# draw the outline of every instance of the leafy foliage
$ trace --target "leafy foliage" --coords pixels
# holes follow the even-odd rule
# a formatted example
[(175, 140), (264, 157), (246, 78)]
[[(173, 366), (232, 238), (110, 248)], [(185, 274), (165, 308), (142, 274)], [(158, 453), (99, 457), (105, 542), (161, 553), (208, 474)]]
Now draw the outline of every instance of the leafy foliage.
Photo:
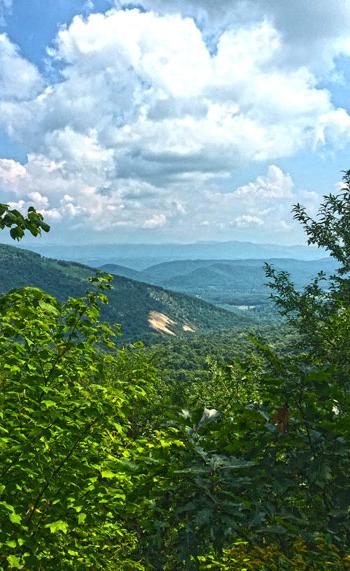
[(50, 229), (49, 225), (45, 222), (43, 216), (32, 207), (28, 207), (27, 215), (25, 216), (16, 209), (12, 209), (6, 204), (0, 202), (0, 229), (10, 228), (10, 234), (13, 239), (20, 240), (28, 230), (34, 237), (40, 235), (41, 231), (48, 232)]
[(236, 540), (232, 548), (224, 550), (222, 557), (218, 560), (214, 555), (203, 556), (198, 558), (200, 570), (210, 569), (214, 571), (235, 571), (239, 569), (258, 571), (317, 571), (328, 568), (339, 571), (350, 568), (350, 559), (349, 555), (342, 556), (341, 552), (333, 545), (326, 542), (323, 537), (317, 537), (313, 545), (308, 545), (302, 540), (295, 541), (291, 548), (291, 552), (287, 554), (282, 552), (279, 545), (275, 543), (262, 547), (250, 545), (247, 541), (241, 540)]
[[(312, 219), (307, 213), (304, 207), (298, 204), (294, 207), (295, 218), (301, 223), (307, 236), (309, 244), (325, 247), (337, 264), (337, 270), (330, 278), (328, 286), (324, 287), (325, 276), (324, 272), (320, 272), (303, 291), (298, 291), (287, 272), (277, 272), (272, 266), (266, 265), (267, 276), (272, 279), (269, 285), (273, 292), (271, 297), (283, 313), (298, 330), (303, 339), (303, 343), (312, 346), (314, 350), (323, 349), (325, 339), (335, 350), (338, 346), (336, 341), (337, 337), (335, 324), (339, 317), (343, 325), (347, 318), (341, 319), (340, 315), (347, 311), (350, 298), (349, 262), (350, 242), (350, 171), (346, 171), (343, 180), (344, 184), (342, 192), (338, 195), (331, 194), (325, 197), (316, 219)], [(348, 347), (345, 343), (344, 351), (347, 356)], [(328, 344), (328, 359), (331, 352)]]
[[(297, 291), (287, 274), (267, 268), (276, 301), (295, 328), (298, 341), (291, 351), (277, 351), (258, 339), (252, 338), (252, 355), (212, 368), (212, 382), (192, 384), (188, 393), (181, 401), (185, 405), (182, 422), (173, 420), (178, 428), (185, 422), (188, 441), (183, 449), (179, 448), (174, 468), (169, 458), (162, 463), (167, 505), (165, 524), (160, 497), (157, 509), (149, 519), (157, 521), (158, 543), (154, 548), (153, 563), (155, 569), (198, 569), (198, 561), (207, 561), (208, 568), (216, 568), (199, 552), (206, 553), (212, 547), (218, 554), (224, 546), (244, 538), (248, 545), (257, 543), (262, 551), (274, 545), (278, 564), (291, 569), (296, 544), (300, 539), (309, 549), (300, 566), (324, 567), (330, 557), (328, 548), (317, 549), (317, 538), (322, 536), (338, 558), (334, 568), (346, 568), (346, 560), (341, 559), (349, 544), (350, 490), (347, 475), (350, 467), (349, 366), (350, 362), (349, 333), (348, 279), (344, 257), (334, 246), (337, 227), (342, 233), (338, 240), (345, 246), (349, 196), (346, 191), (338, 197), (325, 197), (318, 224), (304, 217), (309, 241), (327, 247), (323, 223), (334, 229), (330, 235), (329, 249), (342, 264), (328, 291), (318, 287), (318, 278), (302, 292)], [(170, 556), (157, 566), (156, 553), (161, 543), (176, 559), (169, 563)], [(203, 411), (215, 411), (212, 422), (201, 423)], [(193, 451), (190, 457), (185, 456), (191, 446)]]
[[(286, 273), (267, 268), (276, 304), (289, 320), (289, 328), (280, 329), (280, 340), (272, 332), (268, 341), (256, 334), (230, 340), (236, 343), (230, 357), (218, 353), (206, 361), (205, 374), (201, 375), (204, 356), (196, 346), (189, 344), (187, 358), (199, 361), (186, 383), (185, 348), (172, 343), (164, 382), (155, 370), (153, 361), (166, 358), (159, 347), (153, 353), (138, 345), (116, 349), (119, 328), (100, 320), (100, 306), (108, 302), (105, 290), (112, 284), (110, 275), (92, 278), (92, 291), (63, 303), (34, 287), (11, 291), (0, 298), (0, 460), (2, 473), (0, 491), (0, 561), (3, 569), (98, 569), (160, 571), (242, 570), (345, 569), (350, 568), (350, 385), (350, 325), (348, 259), (348, 218), (350, 198), (350, 173), (346, 174), (343, 194), (325, 197), (318, 219), (312, 220), (299, 205), (294, 213), (303, 225), (310, 242), (327, 248), (340, 264), (328, 290), (319, 286), (322, 275), (300, 292)], [(171, 367), (180, 368), (184, 374), (171, 379)]]
[[(53, 298), (37, 289), (28, 288), (4, 295), (0, 301), (0, 352), (1, 416), (0, 463), (2, 468), (0, 512), (1, 516), (0, 548), (2, 561), (17, 561), (19, 567), (38, 569), (96, 568), (108, 559), (108, 568), (129, 568), (118, 560), (125, 560), (125, 552), (120, 555), (120, 545), (128, 546), (132, 538), (125, 535), (124, 523), (125, 495), (131, 484), (128, 464), (130, 440), (126, 434), (136, 425), (131, 420), (145, 396), (143, 385), (152, 372), (143, 360), (141, 379), (135, 358), (130, 370), (128, 350), (113, 353), (116, 330), (109, 325), (99, 322), (99, 303), (107, 302), (103, 292), (91, 292), (81, 299), (70, 298), (63, 306)], [(104, 286), (105, 278), (100, 278), (97, 285)]]

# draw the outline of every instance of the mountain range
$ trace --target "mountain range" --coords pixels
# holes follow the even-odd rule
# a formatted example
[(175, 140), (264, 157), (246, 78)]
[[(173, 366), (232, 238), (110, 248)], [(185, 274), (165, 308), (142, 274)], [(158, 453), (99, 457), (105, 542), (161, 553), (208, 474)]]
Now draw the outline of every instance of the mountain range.
[[(106, 264), (101, 267), (104, 271), (154, 284), (174, 291), (188, 293), (217, 304), (224, 304), (239, 305), (247, 303), (247, 305), (265, 303), (268, 297), (269, 291), (266, 285), (267, 281), (264, 268), (264, 261), (260, 259), (234, 260), (200, 260), (180, 260), (157, 264), (137, 272), (133, 269), (118, 265)], [(301, 289), (307, 284), (321, 271), (328, 275), (336, 272), (337, 264), (332, 258), (326, 258), (308, 261), (284, 258), (274, 258), (264, 260), (278, 270), (288, 272), (297, 288)]]
[[(121, 324), (125, 342), (143, 340), (147, 342), (157, 341), (160, 337), (186, 335), (196, 332), (216, 331), (236, 327), (245, 328), (258, 322), (275, 320), (277, 315), (272, 315), (268, 298), (269, 294), (264, 271), (264, 259), (232, 259), (220, 260), (214, 258), (205, 260), (199, 259), (179, 260), (154, 264), (141, 270), (118, 264), (102, 264), (101, 270), (115, 275), (109, 305), (103, 309), (103, 317), (109, 321)], [(88, 289), (88, 277), (94, 274), (95, 269), (80, 263), (47, 258), (37, 253), (7, 245), (0, 245), (0, 293), (10, 289), (29, 285), (42, 288), (62, 301), (71, 296), (83, 295)], [(296, 286), (302, 289), (320, 270), (331, 275), (336, 269), (336, 262), (330, 258), (306, 261), (286, 258), (265, 259), (277, 269), (289, 272)], [(242, 313), (241, 309), (252, 309)]]
[(60, 259), (77, 261), (92, 266), (98, 266), (112, 263), (130, 267), (138, 270), (142, 270), (149, 266), (168, 261), (196, 259), (209, 260), (249, 259), (288, 258), (309, 260), (321, 258), (325, 255), (323, 251), (311, 246), (296, 245), (290, 246), (271, 244), (260, 244), (249, 242), (232, 241), (226, 242), (201, 242), (185, 244), (174, 243), (164, 244), (102, 244), (80, 245), (57, 245), (39, 241), (35, 241), (29, 246), (32, 250), (48, 257)]
[[(127, 277), (119, 276), (114, 278), (112, 290), (108, 293), (109, 303), (103, 310), (102, 317), (111, 322), (121, 323), (124, 342), (139, 340), (149, 342), (158, 340), (163, 336), (189, 335), (197, 331), (211, 331), (236, 327), (245, 328), (253, 321), (238, 311), (233, 313), (191, 296), (169, 291), (164, 288), (134, 280)], [(7, 245), (0, 245), (0, 294), (14, 288), (29, 286), (39, 287), (63, 301), (68, 297), (83, 295), (89, 288), (88, 277), (94, 274), (94, 269), (78, 263), (46, 258), (30, 251)]]

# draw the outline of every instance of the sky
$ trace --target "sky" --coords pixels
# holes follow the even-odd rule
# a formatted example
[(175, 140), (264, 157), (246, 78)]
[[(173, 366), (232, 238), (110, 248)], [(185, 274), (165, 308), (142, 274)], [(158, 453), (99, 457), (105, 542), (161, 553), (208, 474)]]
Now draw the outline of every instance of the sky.
[(314, 216), (324, 194), (339, 191), (343, 171), (350, 168), (350, 0), (296, 0), (289, 2), (274, 0), (143, 0), (134, 4), (113, 0), (0, 0), (0, 200), (24, 211), (31, 204), (43, 213), (52, 230), (43, 240), (63, 244), (140, 242), (145, 243), (244, 240), (285, 244), (304, 243), (304, 234), (291, 215), (292, 205), (300, 201)]

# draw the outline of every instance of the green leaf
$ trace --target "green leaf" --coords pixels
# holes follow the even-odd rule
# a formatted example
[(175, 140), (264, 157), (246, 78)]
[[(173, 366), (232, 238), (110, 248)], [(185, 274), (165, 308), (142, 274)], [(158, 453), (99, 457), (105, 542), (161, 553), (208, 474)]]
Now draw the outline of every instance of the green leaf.
[(55, 401), (49, 400), (43, 400), (42, 402), (47, 408), (56, 407), (57, 407), (57, 403)]
[(101, 473), (102, 478), (106, 478), (109, 479), (117, 477), (117, 475), (116, 473), (112, 471), (107, 469), (108, 470), (102, 470)]
[(9, 514), (9, 518), (11, 522), (16, 524), (20, 524), (22, 520), (21, 516), (17, 514), (14, 512), (13, 512)]
[(61, 531), (65, 534), (67, 533), (68, 529), (68, 524), (61, 520), (59, 520), (45, 525), (45, 528), (49, 528), (51, 533), (53, 534), (57, 533)]
[(41, 308), (49, 313), (56, 315), (59, 313), (56, 307), (55, 307), (52, 305), (42, 300), (38, 303)]
[(13, 555), (9, 555), (7, 558), (10, 568), (12, 568), (21, 569), (22, 567), (20, 559), (17, 556)]
[(87, 517), (85, 513), (79, 513), (78, 516), (78, 524), (81, 524), (85, 522), (86, 518)]

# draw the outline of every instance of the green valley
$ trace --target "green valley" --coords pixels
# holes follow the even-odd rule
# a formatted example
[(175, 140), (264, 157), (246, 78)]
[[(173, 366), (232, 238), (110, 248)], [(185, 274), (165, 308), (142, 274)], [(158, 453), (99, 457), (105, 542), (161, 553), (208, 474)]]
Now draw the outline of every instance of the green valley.
[[(113, 279), (113, 288), (109, 294), (109, 304), (103, 308), (103, 317), (111, 323), (120, 323), (123, 334), (122, 342), (138, 341), (153, 342), (165, 336), (190, 335), (197, 331), (212, 331), (234, 327), (245, 328), (255, 321), (240, 312), (233, 313), (214, 306), (188, 295), (169, 291), (160, 287), (119, 276)], [(42, 257), (38, 254), (12, 246), (0, 245), (0, 293), (14, 288), (31, 286), (43, 289), (61, 301), (65, 301), (70, 296), (81, 296), (87, 290), (89, 277), (95, 274), (94, 269), (77, 263), (50, 259)]]
[(283, 258), (266, 259), (224, 260), (179, 260), (152, 265), (141, 271), (136, 271), (126, 267), (113, 264), (108, 264), (101, 266), (102, 270), (121, 276), (125, 275), (134, 279), (154, 284), (173, 291), (185, 293), (207, 301), (211, 303), (229, 308), (251, 309), (251, 315), (258, 320), (274, 320), (275, 316), (269, 300), (269, 292), (264, 267), (264, 262), (273, 265), (277, 270), (288, 272), (297, 289), (303, 289), (320, 271), (329, 276), (337, 270), (337, 263), (331, 258), (326, 258), (306, 261), (302, 260)]

